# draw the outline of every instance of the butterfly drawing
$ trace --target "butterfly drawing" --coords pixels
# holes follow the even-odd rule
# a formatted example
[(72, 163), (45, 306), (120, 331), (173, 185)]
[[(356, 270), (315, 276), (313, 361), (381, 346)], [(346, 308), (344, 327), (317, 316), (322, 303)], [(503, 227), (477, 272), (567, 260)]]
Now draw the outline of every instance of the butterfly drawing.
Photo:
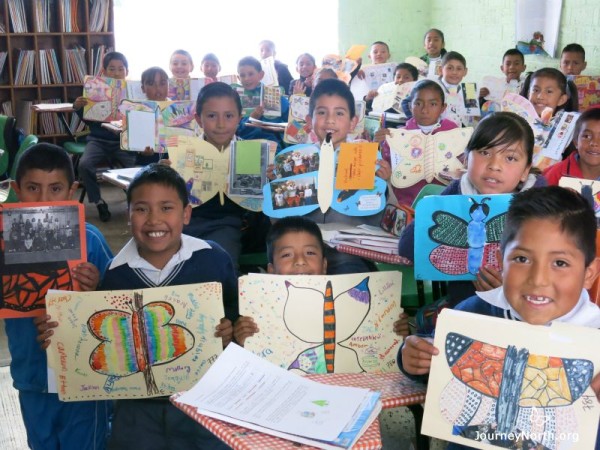
[(427, 135), (418, 130), (406, 130), (402, 129), (392, 130), (390, 135), (386, 139), (390, 147), (392, 174), (391, 181), (393, 186), (399, 188), (406, 188), (414, 185), (423, 180), (431, 183), (434, 178), (443, 183), (443, 178), (439, 177), (441, 172), (452, 172), (463, 168), (463, 164), (458, 157), (462, 155), (473, 130), (472, 128), (461, 128)]
[(495, 260), (505, 221), (505, 211), (490, 218), (490, 207), (488, 203), (492, 198), (486, 197), (479, 200), (469, 197), (471, 205), (469, 209), (470, 220), (468, 222), (452, 213), (442, 210), (435, 211), (432, 216), (434, 225), (428, 229), (429, 238), (434, 242), (440, 244), (432, 250), (429, 256), (429, 260), (434, 267), (444, 274), (455, 275), (469, 274), (476, 275), (483, 263), (499, 268), (499, 262)]
[[(288, 368), (301, 370), (306, 373), (354, 373), (365, 372), (358, 359), (357, 353), (352, 349), (343, 345), (358, 329), (365, 319), (370, 309), (371, 295), (368, 284), (369, 277), (365, 277), (358, 284), (334, 297), (331, 281), (327, 281), (324, 291), (312, 288), (295, 286), (286, 280), (286, 286), (288, 293), (283, 315), (285, 325), (294, 336), (307, 343), (314, 345), (300, 352)], [(300, 321), (297, 317), (307, 317), (307, 323)]]
[(92, 335), (101, 342), (92, 352), (89, 359), (90, 367), (96, 372), (109, 377), (104, 389), (110, 391), (116, 379), (133, 375), (140, 372), (143, 374), (148, 395), (156, 395), (160, 393), (151, 370), (153, 366), (165, 364), (175, 360), (192, 349), (195, 343), (194, 335), (185, 327), (171, 323), (175, 313), (174, 307), (169, 303), (162, 301), (153, 302), (143, 305), (143, 294), (134, 293), (134, 299), (126, 298), (122, 304), (130, 310), (110, 309), (96, 312), (88, 320), (87, 325)]
[[(490, 443), (505, 448), (526, 448), (555, 449), (559, 447), (555, 437), (574, 430), (576, 423), (572, 406), (583, 394), (590, 384), (594, 371), (593, 362), (583, 359), (572, 359), (532, 354), (525, 348), (518, 348), (514, 346), (502, 347), (485, 343), (457, 333), (448, 333), (445, 340), (445, 354), (448, 366), (454, 378), (445, 388), (440, 398), (443, 416), (453, 424), (453, 434), (480, 441), (479, 435), (493, 435), (496, 441)], [(516, 440), (518, 435), (528, 437), (530, 447), (518, 447)]]

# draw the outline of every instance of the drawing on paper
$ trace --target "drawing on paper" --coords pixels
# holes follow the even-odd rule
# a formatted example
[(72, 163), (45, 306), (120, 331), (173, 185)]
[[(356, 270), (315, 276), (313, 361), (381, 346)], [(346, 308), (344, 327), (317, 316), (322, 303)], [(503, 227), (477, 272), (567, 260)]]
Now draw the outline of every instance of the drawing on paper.
[(417, 205), (415, 232), (415, 238), (418, 243), (423, 239), (430, 244), (424, 252), (415, 253), (415, 272), (418, 279), (474, 279), (482, 265), (488, 265), (499, 269), (500, 265), (498, 258), (499, 243), (503, 232), (506, 214), (511, 196), (507, 194), (488, 196), (433, 196), (425, 198)]
[[(307, 343), (322, 342), (318, 345), (302, 351), (287, 369), (298, 369), (308, 373), (334, 373), (336, 354), (347, 353), (345, 357), (356, 362), (356, 372), (364, 371), (359, 362), (356, 351), (341, 344), (355, 333), (369, 312), (371, 295), (368, 285), (369, 277), (365, 277), (358, 285), (334, 297), (331, 281), (327, 282), (324, 293), (316, 289), (299, 287), (287, 282), (288, 297), (284, 311), (284, 319), (286, 326), (292, 334)], [(298, 308), (306, 308), (307, 301), (314, 296), (315, 301), (323, 303), (323, 333), (319, 336), (309, 333), (294, 318)], [(354, 316), (352, 321), (342, 324), (336, 323), (336, 308), (342, 308), (349, 302), (360, 307), (360, 314)]]
[(112, 299), (115, 306), (130, 309), (131, 313), (120, 309), (102, 310), (92, 315), (87, 322), (91, 334), (101, 342), (90, 355), (90, 366), (94, 371), (108, 376), (107, 384), (112, 384), (115, 378), (125, 377), (138, 373), (143, 373), (148, 395), (159, 394), (152, 370), (153, 366), (173, 361), (193, 348), (195, 339), (192, 333), (184, 327), (171, 323), (175, 311), (173, 305), (166, 302), (153, 302), (143, 306), (143, 294), (135, 292), (133, 300), (125, 296), (117, 296)]
[(600, 181), (568, 177), (562, 177), (559, 181), (559, 186), (572, 189), (580, 193), (586, 200), (594, 210), (596, 216), (597, 222), (600, 222)]
[[(451, 332), (445, 336), (445, 354), (448, 366), (454, 377), (444, 389), (439, 399), (440, 409), (444, 418), (453, 425), (452, 434), (479, 441), (486, 439), (489, 443), (505, 448), (526, 448), (557, 449), (559, 443), (554, 439), (564, 433), (577, 431), (577, 422), (571, 405), (580, 399), (590, 383), (594, 372), (594, 363), (585, 359), (572, 359), (532, 354), (526, 349), (510, 345), (505, 348), (485, 343), (460, 334)], [(524, 435), (528, 441), (519, 441)]]

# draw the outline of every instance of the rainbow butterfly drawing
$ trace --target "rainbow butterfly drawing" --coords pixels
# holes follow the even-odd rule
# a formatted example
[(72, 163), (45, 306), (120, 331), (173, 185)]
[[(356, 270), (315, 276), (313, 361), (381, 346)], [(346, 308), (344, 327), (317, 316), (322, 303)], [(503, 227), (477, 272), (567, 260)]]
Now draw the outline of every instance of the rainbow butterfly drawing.
[(505, 448), (522, 448), (549, 449), (568, 448), (568, 443), (560, 441), (560, 436), (571, 436), (576, 429), (577, 421), (572, 405), (580, 399), (589, 385), (594, 372), (594, 364), (588, 359), (573, 359), (533, 354), (527, 349), (510, 345), (503, 347), (489, 344), (452, 331), (445, 338), (445, 357), (453, 378), (442, 392), (439, 402), (443, 417), (452, 424), (452, 434)]
[[(314, 345), (299, 353), (287, 369), (297, 369), (307, 373), (332, 373), (336, 372), (349, 373), (364, 372), (356, 352), (344, 344), (358, 329), (368, 314), (371, 306), (371, 293), (369, 289), (369, 276), (365, 278), (353, 287), (334, 296), (331, 281), (327, 281), (324, 291), (312, 288), (296, 286), (286, 280), (286, 286), (288, 294), (284, 310), (284, 322), (289, 331), (300, 340)], [(308, 328), (304, 322), (295, 319), (299, 316), (308, 316), (310, 321), (314, 326)]]
[(143, 305), (143, 294), (135, 292), (132, 299), (128, 297), (119, 299), (120, 305), (129, 310), (113, 309), (102, 310), (91, 315), (87, 322), (88, 328), (93, 337), (100, 341), (89, 357), (89, 364), (92, 370), (108, 377), (104, 390), (110, 394), (117, 379), (142, 373), (148, 396), (160, 394), (152, 370), (153, 366), (169, 363), (177, 359), (192, 349), (195, 343), (194, 335), (185, 327), (171, 322), (175, 314), (173, 305), (164, 301), (157, 301)]
[(415, 242), (420, 242), (424, 239), (428, 242), (427, 251), (415, 252), (415, 269), (416, 277), (422, 279), (474, 279), (482, 265), (489, 265), (499, 270), (500, 262), (496, 256), (504, 227), (506, 213), (511, 195), (506, 195), (476, 196), (433, 196), (422, 199), (417, 206), (415, 232)]

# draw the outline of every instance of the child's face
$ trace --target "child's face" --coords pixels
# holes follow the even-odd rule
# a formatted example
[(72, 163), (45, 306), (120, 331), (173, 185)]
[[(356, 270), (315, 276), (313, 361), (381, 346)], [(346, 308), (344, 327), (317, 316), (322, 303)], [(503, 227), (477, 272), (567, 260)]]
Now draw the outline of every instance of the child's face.
[(274, 56), (274, 52), (268, 44), (261, 44), (259, 47), (259, 51), (261, 58), (261, 59), (265, 59), (271, 56)]
[(515, 192), (520, 182), (524, 182), (528, 177), (530, 166), (528, 165), (526, 152), (521, 142), (515, 142), (508, 145), (495, 146), (488, 149), (476, 150), (470, 151), (468, 155), (467, 170), (467, 176), (480, 194), (496, 194), (511, 193)]
[(436, 124), (439, 120), (441, 115), (447, 106), (443, 103), (440, 93), (433, 89), (421, 89), (416, 94), (410, 105), (413, 116), (417, 124), (423, 126), (428, 126)]
[(503, 62), (501, 66), (501, 70), (505, 75), (507, 81), (515, 80), (519, 80), (522, 73), (526, 69), (526, 65), (523, 62), (520, 56), (516, 55), (508, 55), (504, 57)]
[(577, 148), (580, 158), (580, 164), (583, 169), (590, 169), (591, 172), (596, 173), (600, 168), (600, 121), (594, 120), (588, 120), (582, 124), (581, 129), (577, 138)]
[(47, 171), (39, 169), (29, 169), (22, 177), (19, 183), (13, 182), (12, 186), (15, 191), (20, 202), (45, 202), (66, 201), (71, 200), (78, 186), (77, 181), (70, 184), (64, 171), (58, 170)]
[(562, 92), (557, 81), (553, 78), (545, 77), (535, 77), (531, 82), (529, 93), (529, 100), (533, 105), (538, 115), (541, 115), (543, 110), (547, 107), (551, 108), (555, 113), (557, 107), (561, 106), (567, 102), (568, 96)]
[(309, 57), (304, 55), (298, 59), (297, 64), (297, 71), (301, 77), (306, 78), (312, 76), (316, 68), (315, 64), (313, 62)]
[(307, 116), (307, 123), (314, 131), (320, 141), (323, 141), (328, 133), (332, 133), (332, 139), (334, 148), (347, 139), (347, 135), (353, 130), (357, 123), (358, 117), (351, 118), (350, 111), (347, 101), (343, 97), (336, 95), (321, 95), (316, 102), (312, 117)]
[(158, 269), (162, 269), (181, 246), (181, 234), (184, 225), (189, 223), (192, 209), (189, 205), (184, 208), (175, 188), (155, 183), (146, 183), (138, 186), (132, 193), (129, 208), (129, 215), (131, 232), (136, 242), (140, 256)]
[(153, 80), (151, 80), (142, 85), (142, 91), (145, 93), (148, 100), (157, 101), (162, 101), (166, 100), (168, 92), (168, 79), (164, 75), (160, 73), (156, 73)]
[(233, 138), (241, 118), (236, 102), (230, 97), (211, 97), (204, 104), (200, 116), (196, 116), (197, 123), (203, 128), (206, 140), (215, 146), (219, 149), (227, 147)]
[(586, 70), (587, 63), (584, 59), (584, 57), (581, 53), (577, 52), (563, 52), (561, 56), (560, 65), (560, 70), (566, 75), (580, 75), (582, 71)]
[(395, 85), (399, 85), (403, 84), (407, 82), (414, 81), (412, 74), (406, 69), (397, 69), (395, 73)]
[(444, 47), (444, 42), (440, 35), (436, 32), (430, 32), (426, 34), (424, 42), (424, 46), (429, 57), (436, 58), (440, 56), (442, 48)]
[(468, 70), (460, 61), (456, 60), (448, 60), (445, 65), (442, 66), (442, 76), (444, 81), (449, 84), (456, 85), (460, 84), (463, 79), (467, 74)]
[(524, 222), (515, 239), (507, 244), (503, 258), (503, 289), (508, 302), (528, 324), (543, 325), (566, 314), (574, 308), (578, 301), (583, 288), (590, 288), (597, 274), (596, 261), (586, 268), (584, 254), (577, 246), (573, 238), (562, 230), (559, 222), (546, 219), (531, 219)]
[(264, 71), (258, 71), (252, 66), (238, 66), (238, 76), (243, 87), (248, 90), (253, 90), (258, 86), (262, 79), (264, 75)]
[(373, 64), (377, 64), (386, 63), (390, 56), (389, 50), (386, 45), (380, 44), (375, 44), (371, 46), (369, 54), (370, 59)]
[(114, 59), (109, 62), (107, 66), (104, 70), (104, 75), (111, 78), (120, 79), (125, 79), (128, 73), (128, 71), (124, 64), (121, 60)]
[(326, 274), (327, 262), (322, 252), (322, 248), (316, 237), (309, 233), (303, 231), (299, 232), (289, 232), (280, 237), (274, 244), (273, 249), (273, 263), (269, 263), (268, 268), (268, 272), (272, 274), (291, 275), (322, 275)]
[(171, 56), (169, 68), (174, 78), (189, 78), (190, 74), (193, 70), (193, 64), (187, 56), (179, 54), (175, 54)]
[(203, 61), (201, 65), (201, 69), (205, 77), (216, 79), (221, 68), (220, 67), (215, 61), (206, 60), (204, 61)]

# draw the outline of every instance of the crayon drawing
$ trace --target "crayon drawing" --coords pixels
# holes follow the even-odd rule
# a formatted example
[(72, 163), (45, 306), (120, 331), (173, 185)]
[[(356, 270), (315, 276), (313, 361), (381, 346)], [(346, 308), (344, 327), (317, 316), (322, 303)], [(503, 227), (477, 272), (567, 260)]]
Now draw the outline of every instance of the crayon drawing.
[(498, 257), (499, 243), (504, 226), (505, 216), (512, 195), (472, 196), (429, 196), (419, 201), (415, 214), (415, 242), (424, 243), (422, 251), (415, 252), (415, 277), (419, 279), (442, 280), (474, 280), (481, 265), (491, 265), (499, 270), (500, 264)]
[(305, 373), (352, 373), (381, 371), (387, 372), (396, 370), (395, 358), (401, 339), (393, 333), (393, 324), (401, 312), (399, 293), (401, 275), (393, 272), (330, 276), (282, 276), (253, 274), (240, 278), (240, 310), (242, 314), (253, 317), (261, 331), (246, 340), (244, 347), (284, 368)]
[(568, 177), (562, 177), (559, 181), (559, 186), (573, 189), (581, 194), (593, 208), (596, 216), (597, 223), (600, 223), (600, 181)]
[(595, 440), (600, 409), (590, 385), (598, 359), (593, 349), (593, 342), (597, 342), (599, 331), (554, 322), (551, 327), (538, 327), (519, 322), (455, 311), (441, 313), (437, 323), (435, 344), (441, 354), (434, 358), (430, 375), (425, 412), (424, 433), (477, 448), (544, 449), (593, 448), (582, 443)]
[(76, 293), (63, 291), (52, 291), (47, 298), (48, 313), (59, 322), (48, 351), (49, 366), (53, 368), (57, 376), (58, 395), (62, 401), (119, 398), (140, 398), (167, 395), (191, 387), (205, 371), (222, 349), (221, 339), (213, 337), (215, 328), (223, 315), (221, 286), (218, 282), (193, 285), (126, 291)]
[(83, 95), (87, 100), (87, 104), (83, 107), (83, 118), (91, 121), (108, 122), (119, 119), (118, 107), (121, 100), (125, 98), (127, 93), (125, 80), (96, 76), (86, 76), (84, 80)]

